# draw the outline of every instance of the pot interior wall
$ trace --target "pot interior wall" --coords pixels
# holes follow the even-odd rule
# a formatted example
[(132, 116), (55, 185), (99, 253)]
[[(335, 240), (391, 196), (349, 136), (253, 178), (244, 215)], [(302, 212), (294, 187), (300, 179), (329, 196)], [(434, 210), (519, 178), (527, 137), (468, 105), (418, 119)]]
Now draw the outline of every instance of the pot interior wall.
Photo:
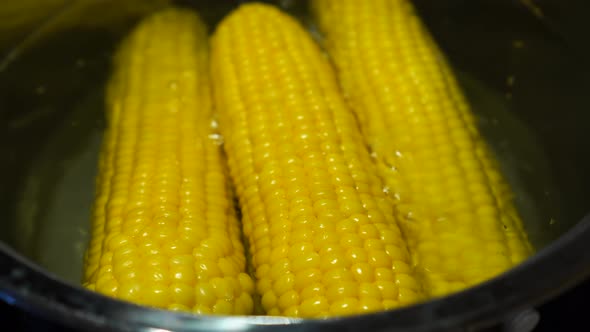
[[(493, 147), (516, 194), (516, 201), (534, 245), (539, 249), (545, 247), (573, 225), (587, 212), (590, 178), (589, 140), (583, 136), (590, 131), (590, 115), (586, 93), (589, 89), (588, 67), (584, 52), (568, 39), (569, 34), (561, 32), (549, 14), (540, 19), (527, 7), (514, 1), (417, 1), (416, 3), (435, 36), (453, 63), (463, 86), (480, 119), (481, 128)], [(120, 39), (134, 22), (152, 8), (144, 8), (112, 23), (108, 20), (92, 25), (80, 24), (96, 11), (81, 11), (67, 24), (58, 17), (55, 27), (21, 45), (22, 53), (0, 71), (0, 148), (2, 152), (0, 167), (0, 239), (61, 278), (76, 283), (80, 280), (83, 254), (87, 240), (97, 161), (103, 128), (103, 88), (108, 78), (111, 54)], [(241, 1), (223, 1), (207, 8), (202, 2), (186, 0), (183, 4), (197, 6), (211, 25)], [(308, 24), (302, 1), (279, 1)], [(105, 1), (110, 7), (119, 2)]]

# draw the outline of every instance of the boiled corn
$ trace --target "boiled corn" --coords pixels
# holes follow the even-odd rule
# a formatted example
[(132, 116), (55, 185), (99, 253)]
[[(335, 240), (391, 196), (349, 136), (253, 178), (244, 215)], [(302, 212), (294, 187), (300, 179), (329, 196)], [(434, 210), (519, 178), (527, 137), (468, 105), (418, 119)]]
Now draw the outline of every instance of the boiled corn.
[(430, 295), (443, 295), (466, 287), (495, 276), (526, 258), (532, 250), (513, 202), (510, 189), (477, 127), (476, 120), (446, 60), (418, 16), (410, 0), (312, 0), (312, 9), (325, 39), (325, 45), (337, 68), (342, 87), (358, 117), (364, 134), (371, 148), (389, 192), (396, 202), (396, 210), (415, 265)]
[(87, 288), (121, 299), (154, 307), (211, 314), (250, 314), (253, 308), (252, 294), (255, 284), (245, 272), (245, 258), (240, 228), (235, 212), (219, 143), (209, 137), (214, 134), (210, 126), (212, 113), (209, 80), (207, 34), (204, 24), (191, 12), (172, 8), (146, 18), (123, 43), (115, 60), (115, 71), (108, 88), (107, 103), (107, 128), (100, 160), (96, 199), (93, 212), (91, 242), (86, 255), (84, 283)]
[(392, 201), (387, 197), (353, 115), (340, 94), (333, 70), (309, 35), (295, 20), (271, 6), (259, 4), (250, 4), (242, 6), (221, 22), (212, 40), (212, 73), (215, 101), (231, 174), (236, 186), (243, 215), (242, 220), (254, 267), (262, 306), (267, 314), (301, 317), (321, 317), (383, 310), (413, 303), (421, 298), (421, 286), (414, 278), (407, 249), (394, 217)]

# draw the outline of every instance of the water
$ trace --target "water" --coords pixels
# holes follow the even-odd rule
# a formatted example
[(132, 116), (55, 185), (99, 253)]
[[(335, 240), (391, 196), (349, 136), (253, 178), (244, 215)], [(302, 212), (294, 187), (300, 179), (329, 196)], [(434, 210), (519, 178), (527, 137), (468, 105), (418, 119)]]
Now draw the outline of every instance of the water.
[[(34, 246), (33, 258), (43, 267), (66, 280), (75, 283), (80, 281), (82, 269), (82, 260), (89, 234), (90, 211), (94, 194), (94, 184), (103, 127), (99, 125), (102, 115), (102, 89), (97, 89), (88, 94), (74, 111), (62, 123), (47, 143), (31, 169), (22, 193), (18, 225), (31, 225)], [(516, 202), (524, 219), (528, 233), (537, 247), (543, 246), (556, 236), (557, 232), (547, 230), (556, 227), (557, 214), (548, 194), (551, 190), (547, 163), (535, 139), (525, 126), (511, 116), (503, 100), (504, 96), (488, 89), (482, 84), (466, 75), (462, 75), (462, 81), (480, 116), (482, 130), (489, 139), (516, 194)], [(74, 137), (80, 144), (70, 144)]]
[[(30, 168), (26, 170), (25, 180), (15, 199), (19, 202), (16, 215), (18, 240), (29, 249), (29, 257), (55, 275), (72, 283), (79, 283), (81, 278), (83, 257), (89, 234), (90, 214), (94, 193), (94, 183), (103, 128), (103, 87), (107, 73), (102, 73), (77, 96), (70, 112), (59, 120), (34, 157)], [(460, 80), (480, 119), (481, 130), (488, 139), (502, 165), (504, 171), (516, 194), (516, 203), (524, 219), (526, 229), (536, 247), (541, 248), (557, 237), (563, 230), (555, 197), (556, 191), (552, 186), (551, 171), (538, 141), (529, 129), (516, 118), (509, 102), (510, 96), (501, 91), (490, 88), (467, 73), (459, 73)], [(25, 128), (32, 122), (43, 120), (44, 115), (42, 107), (38, 112), (33, 112), (13, 123), (15, 127)], [(49, 84), (36, 84), (33, 93), (41, 96), (52, 93), (53, 86)], [(70, 64), (73, 68), (85, 66), (92, 58), (72, 58)], [(293, 12), (301, 14), (301, 7), (293, 1), (283, 1)], [(218, 20), (225, 8), (220, 8), (207, 19), (211, 22)], [(514, 82), (514, 78), (507, 77), (507, 82)], [(99, 58), (104, 63), (109, 58)], [(73, 38), (71, 34), (61, 38)]]
[[(96, 175), (103, 128), (99, 124), (102, 117), (102, 88), (90, 92), (73, 112), (65, 119), (45, 146), (30, 170), (21, 198), (19, 225), (30, 225), (32, 249), (32, 259), (51, 272), (70, 282), (80, 283), (83, 267), (83, 257), (89, 238), (90, 213), (94, 196), (94, 180)], [(78, 144), (72, 144), (72, 139), (76, 139)]]
[(562, 224), (557, 222), (561, 219), (558, 205), (554, 197), (557, 192), (551, 174), (550, 164), (543, 150), (542, 145), (530, 129), (515, 116), (515, 112), (510, 107), (510, 95), (491, 89), (475, 79), (468, 74), (459, 72), (457, 76), (477, 115), (481, 132), (485, 136), (501, 165), (503, 173), (512, 187), (515, 197), (515, 203), (523, 219), (527, 232), (535, 248), (542, 248), (563, 232)]

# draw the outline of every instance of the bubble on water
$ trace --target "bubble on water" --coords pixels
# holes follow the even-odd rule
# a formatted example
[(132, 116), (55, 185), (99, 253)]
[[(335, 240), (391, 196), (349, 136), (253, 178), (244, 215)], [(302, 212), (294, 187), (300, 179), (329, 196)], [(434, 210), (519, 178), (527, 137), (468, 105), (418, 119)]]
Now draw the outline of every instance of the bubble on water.
[(224, 141), (223, 136), (217, 133), (212, 133), (214, 134), (209, 134), (208, 137), (209, 139), (213, 140), (216, 144), (221, 145), (225, 142)]

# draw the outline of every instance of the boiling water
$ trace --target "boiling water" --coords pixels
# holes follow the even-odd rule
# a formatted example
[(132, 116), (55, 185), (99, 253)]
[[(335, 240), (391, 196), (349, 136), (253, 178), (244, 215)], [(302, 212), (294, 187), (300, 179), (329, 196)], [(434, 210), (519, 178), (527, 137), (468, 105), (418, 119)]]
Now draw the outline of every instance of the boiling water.
[[(98, 156), (101, 142), (102, 90), (97, 89), (88, 93), (73, 113), (62, 123), (35, 162), (23, 191), (20, 210), (20, 225), (30, 225), (34, 259), (46, 269), (71, 282), (79, 282), (81, 277), (83, 254), (87, 243), (91, 208), (94, 192), (94, 180), (97, 170)], [(537, 246), (543, 245), (554, 237), (546, 229), (555, 224), (557, 218), (548, 198), (550, 193), (546, 162), (534, 138), (523, 125), (511, 116), (502, 100), (503, 96), (486, 89), (476, 81), (463, 75), (466, 89), (480, 115), (482, 132), (487, 135), (504, 168), (504, 172), (511, 183), (516, 194), (516, 202), (525, 221), (528, 233)], [(72, 139), (78, 140), (73, 145)]]
[[(77, 98), (75, 107), (63, 118), (35, 157), (18, 198), (20, 203), (17, 211), (18, 227), (16, 231), (22, 247), (28, 246), (29, 257), (60, 278), (73, 283), (79, 283), (82, 273), (83, 256), (89, 235), (90, 212), (94, 194), (94, 183), (97, 170), (98, 157), (104, 125), (103, 118), (103, 87), (107, 79), (106, 74)], [(533, 134), (513, 116), (506, 95), (502, 92), (491, 89), (466, 73), (459, 73), (460, 80), (480, 120), (481, 129), (493, 147), (516, 196), (516, 203), (524, 219), (527, 231), (535, 246), (539, 248), (556, 238), (561, 232), (557, 208), (551, 196), (555, 193), (551, 186), (550, 172), (547, 161)], [(87, 59), (76, 59), (71, 66), (82, 66)], [(46, 87), (41, 86), (36, 93), (43, 94)], [(36, 120), (24, 118), (24, 122)], [(291, 1), (285, 1), (285, 5), (290, 5)]]

